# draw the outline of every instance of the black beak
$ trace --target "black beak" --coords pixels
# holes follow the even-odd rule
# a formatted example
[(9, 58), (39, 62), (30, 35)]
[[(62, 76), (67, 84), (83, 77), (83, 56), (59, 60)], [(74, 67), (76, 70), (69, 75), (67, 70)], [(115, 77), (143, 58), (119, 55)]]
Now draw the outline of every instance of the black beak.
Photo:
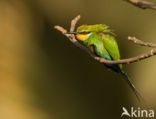
[(72, 34), (76, 35), (78, 33), (74, 32), (67, 32), (67, 34)]

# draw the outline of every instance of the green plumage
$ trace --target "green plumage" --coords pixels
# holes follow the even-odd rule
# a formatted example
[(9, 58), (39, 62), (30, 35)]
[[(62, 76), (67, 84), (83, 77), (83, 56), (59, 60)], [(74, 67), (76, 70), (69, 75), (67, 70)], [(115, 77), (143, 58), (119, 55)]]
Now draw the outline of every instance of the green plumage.
[[(77, 28), (76, 34), (78, 35), (80, 34), (88, 36), (84, 39), (81, 39), (81, 40), (85, 46), (89, 47), (96, 55), (105, 59), (110, 60), (119, 60), (120, 58), (120, 54), (117, 42), (116, 43), (116, 39), (113, 33), (109, 28), (107, 25), (103, 24), (98, 24), (94, 25), (83, 25)], [(139, 100), (140, 100), (140, 96), (141, 97), (137, 90), (135, 88), (127, 74), (123, 71), (122, 64), (116, 64), (114, 65), (106, 65), (106, 67), (107, 67), (118, 73), (120, 73), (127, 82), (132, 89)], [(81, 37), (77, 37), (78, 39), (79, 41)]]

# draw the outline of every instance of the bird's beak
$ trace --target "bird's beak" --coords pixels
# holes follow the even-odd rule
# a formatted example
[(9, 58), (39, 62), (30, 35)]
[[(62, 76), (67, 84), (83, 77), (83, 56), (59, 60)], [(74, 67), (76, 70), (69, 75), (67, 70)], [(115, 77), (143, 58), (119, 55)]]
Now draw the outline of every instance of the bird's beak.
[(67, 34), (71, 34), (76, 35), (78, 33), (74, 32), (67, 32)]

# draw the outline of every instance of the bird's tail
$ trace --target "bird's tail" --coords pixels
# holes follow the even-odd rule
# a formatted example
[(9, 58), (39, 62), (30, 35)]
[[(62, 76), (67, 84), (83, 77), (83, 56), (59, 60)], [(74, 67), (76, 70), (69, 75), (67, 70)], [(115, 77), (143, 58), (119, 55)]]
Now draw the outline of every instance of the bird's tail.
[(121, 70), (121, 74), (122, 76), (128, 84), (136, 96), (139, 102), (143, 99), (141, 95), (135, 87), (130, 78), (127, 74), (126, 72), (122, 71)]

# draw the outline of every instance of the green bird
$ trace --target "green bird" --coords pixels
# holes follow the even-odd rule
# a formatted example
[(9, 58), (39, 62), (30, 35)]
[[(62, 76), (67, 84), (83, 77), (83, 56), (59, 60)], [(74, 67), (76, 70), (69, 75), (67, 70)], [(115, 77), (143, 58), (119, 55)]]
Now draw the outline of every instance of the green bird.
[[(75, 33), (76, 39), (82, 43), (84, 45), (90, 49), (95, 55), (105, 59), (108, 60), (119, 60), (120, 58), (120, 54), (117, 42), (114, 34), (111, 29), (107, 25), (103, 24), (97, 24), (95, 25), (83, 25), (78, 27)], [(126, 80), (128, 84), (131, 88), (134, 93), (139, 101), (140, 101), (141, 97), (140, 93), (137, 90), (130, 79), (126, 72), (124, 72), (122, 64), (112, 64), (114, 65), (105, 64), (106, 67), (122, 75), (125, 80)]]

